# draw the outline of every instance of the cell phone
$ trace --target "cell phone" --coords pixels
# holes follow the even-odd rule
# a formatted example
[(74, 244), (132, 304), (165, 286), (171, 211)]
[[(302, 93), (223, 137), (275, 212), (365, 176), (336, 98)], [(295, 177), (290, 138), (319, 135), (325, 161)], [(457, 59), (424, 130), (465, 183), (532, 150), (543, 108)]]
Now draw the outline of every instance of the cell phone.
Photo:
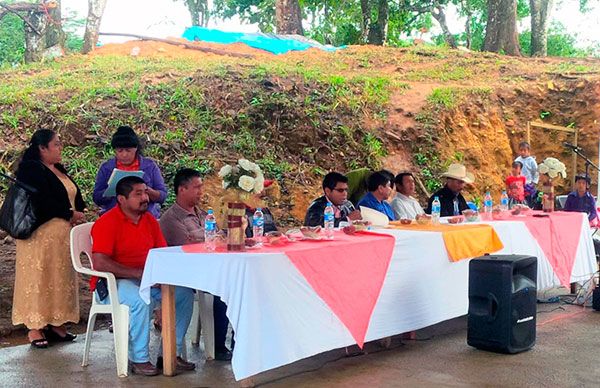
[(549, 215), (547, 214), (534, 214), (531, 216), (536, 217), (549, 217)]
[(103, 301), (108, 296), (108, 292), (107, 283), (105, 278), (100, 278), (97, 280), (96, 287), (96, 291), (98, 295), (100, 301)]

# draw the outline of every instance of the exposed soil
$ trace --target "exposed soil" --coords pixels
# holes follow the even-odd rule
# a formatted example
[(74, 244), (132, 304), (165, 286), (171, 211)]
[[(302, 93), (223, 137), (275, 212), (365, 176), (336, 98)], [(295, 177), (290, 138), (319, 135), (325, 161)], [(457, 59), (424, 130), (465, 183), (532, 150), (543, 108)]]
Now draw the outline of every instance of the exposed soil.
[[(479, 196), (487, 188), (497, 197), (520, 142), (526, 139), (527, 122), (541, 120), (547, 124), (579, 128), (579, 146), (597, 163), (600, 111), (600, 61), (592, 59), (512, 58), (493, 54), (456, 51), (438, 52), (423, 48), (402, 48), (355, 46), (329, 54), (315, 49), (278, 56), (240, 44), (229, 45), (194, 43), (200, 47), (254, 55), (253, 60), (222, 57), (165, 43), (132, 41), (122, 44), (108, 44), (95, 51), (93, 56), (137, 56), (142, 58), (189, 59), (201, 61), (216, 57), (223, 62), (223, 74), (180, 74), (173, 72), (144, 74), (139, 81), (144, 85), (159, 85), (166, 81), (183, 82), (202, 91), (202, 105), (216, 117), (236, 118), (229, 123), (225, 120), (212, 128), (214, 136), (207, 138), (206, 150), (199, 153), (189, 150), (198, 127), (186, 120), (179, 121), (169, 110), (161, 111), (164, 96), (159, 89), (150, 89), (147, 103), (154, 109), (152, 121), (134, 122), (137, 131), (165, 153), (163, 171), (168, 181), (177, 162), (188, 156), (199, 161), (209, 156), (217, 162), (213, 170), (238, 157), (228, 147), (240, 131), (247, 131), (258, 140), (255, 158), (273, 151), (274, 160), (290, 162), (293, 171), (283, 173), (276, 187), (269, 192), (268, 205), (282, 225), (298, 224), (303, 218), (310, 201), (320, 194), (320, 175), (312, 170), (315, 165), (326, 170), (349, 170), (351, 161), (363, 156), (358, 149), (365, 134), (370, 131), (383, 140), (387, 155), (380, 164), (393, 171), (412, 170), (425, 183), (424, 169), (428, 168), (435, 179), (451, 161), (460, 159), (475, 173), (476, 183), (468, 189), (467, 197)], [(302, 69), (312, 68), (349, 79), (358, 76), (385, 76), (402, 86), (393, 86), (383, 119), (374, 117), (372, 107), (362, 107), (362, 113), (351, 112), (348, 107), (312, 112), (313, 105), (332, 106), (329, 87), (296, 74), (260, 73), (250, 78), (242, 77), (243, 72), (265, 63), (279, 63)], [(115, 117), (136, 116), (134, 105), (123, 105), (115, 95), (98, 97), (74, 123), (57, 122), (55, 113), (40, 108), (37, 118), (18, 129), (36, 126), (59, 128), (66, 144), (80, 146), (104, 144), (114, 129), (108, 125), (91, 134), (89, 129), (98, 123), (105, 124)], [(10, 314), (14, 276), (14, 244), (0, 244), (0, 337), (24, 338), (25, 329), (11, 327)], [(571, 175), (572, 153), (562, 147), (562, 141), (574, 141), (573, 136), (554, 130), (531, 129), (532, 152), (540, 163), (547, 156), (557, 157), (566, 164)], [(0, 136), (1, 163), (28, 141), (27, 131), (6, 131), (0, 117), (0, 129), (12, 136)], [(428, 101), (433, 91), (442, 88), (449, 89), (461, 98), (453, 107), (441, 108)], [(213, 200), (220, 197), (220, 180), (214, 175), (205, 178), (205, 205), (220, 206)], [(89, 304), (88, 284), (81, 280), (81, 320), (87, 319)], [(69, 90), (59, 90), (56, 95), (39, 97), (65, 102), (71, 98)], [(175, 129), (184, 131), (181, 140), (168, 142), (164, 134)], [(54, 70), (33, 68), (21, 76), (39, 76)], [(331, 129), (343, 126), (353, 129), (349, 137)], [(570, 179), (558, 183), (558, 192), (569, 191)], [(0, 74), (0, 82), (9, 82), (11, 75)], [(419, 188), (419, 200), (425, 201), (425, 192)], [(424, 161), (415, 161), (415, 154), (423, 154)], [(238, 122), (243, 116), (248, 121), (242, 127)], [(577, 170), (583, 170), (583, 162), (578, 159)], [(264, 102), (255, 106), (248, 102), (254, 100)], [(62, 71), (79, 71), (74, 66)], [(75, 330), (85, 331), (81, 323)]]

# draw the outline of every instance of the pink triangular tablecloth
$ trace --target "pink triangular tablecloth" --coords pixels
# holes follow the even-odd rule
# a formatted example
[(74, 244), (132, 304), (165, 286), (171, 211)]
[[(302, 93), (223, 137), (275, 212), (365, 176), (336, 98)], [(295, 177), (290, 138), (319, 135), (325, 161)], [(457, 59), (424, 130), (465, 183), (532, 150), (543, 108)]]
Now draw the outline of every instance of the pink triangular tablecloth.
[[(382, 287), (394, 249), (395, 239), (390, 235), (371, 233), (358, 233), (354, 235), (348, 235), (336, 231), (334, 240), (316, 241), (305, 241), (274, 247), (266, 247), (248, 252), (255, 253), (262, 252), (285, 253), (318, 295), (347, 328), (359, 346), (363, 347), (370, 319)], [(205, 252), (203, 244), (195, 244), (181, 247), (185, 252), (192, 253)]]

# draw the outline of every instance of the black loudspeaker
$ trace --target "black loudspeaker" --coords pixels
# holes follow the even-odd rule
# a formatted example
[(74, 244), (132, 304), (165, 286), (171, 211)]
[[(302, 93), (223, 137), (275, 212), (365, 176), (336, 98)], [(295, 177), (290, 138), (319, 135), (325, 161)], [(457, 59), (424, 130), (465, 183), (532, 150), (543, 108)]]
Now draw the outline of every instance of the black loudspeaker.
[(592, 306), (595, 311), (600, 311), (600, 286), (596, 286), (596, 288), (594, 288), (592, 296)]
[(469, 299), (467, 343), (471, 346), (485, 350), (504, 353), (516, 353), (527, 350), (535, 344), (536, 326), (537, 258), (532, 256), (514, 255), (487, 255), (482, 257), (471, 260), (469, 267)]

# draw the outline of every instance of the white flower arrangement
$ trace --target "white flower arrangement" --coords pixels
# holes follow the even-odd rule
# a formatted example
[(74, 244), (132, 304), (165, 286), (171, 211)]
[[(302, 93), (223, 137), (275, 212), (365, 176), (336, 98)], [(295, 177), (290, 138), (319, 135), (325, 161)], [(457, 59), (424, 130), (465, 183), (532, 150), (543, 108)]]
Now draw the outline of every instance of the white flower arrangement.
[(222, 185), (223, 189), (233, 189), (241, 191), (243, 193), (259, 193), (264, 190), (264, 176), (262, 171), (258, 165), (246, 159), (239, 159), (236, 165), (224, 165), (220, 170), (218, 174), (222, 179)]
[(567, 177), (566, 167), (564, 163), (563, 163), (557, 159), (552, 157), (547, 157), (542, 163), (538, 165), (538, 172), (541, 174), (546, 174), (549, 178), (554, 179), (560, 175), (563, 179)]

